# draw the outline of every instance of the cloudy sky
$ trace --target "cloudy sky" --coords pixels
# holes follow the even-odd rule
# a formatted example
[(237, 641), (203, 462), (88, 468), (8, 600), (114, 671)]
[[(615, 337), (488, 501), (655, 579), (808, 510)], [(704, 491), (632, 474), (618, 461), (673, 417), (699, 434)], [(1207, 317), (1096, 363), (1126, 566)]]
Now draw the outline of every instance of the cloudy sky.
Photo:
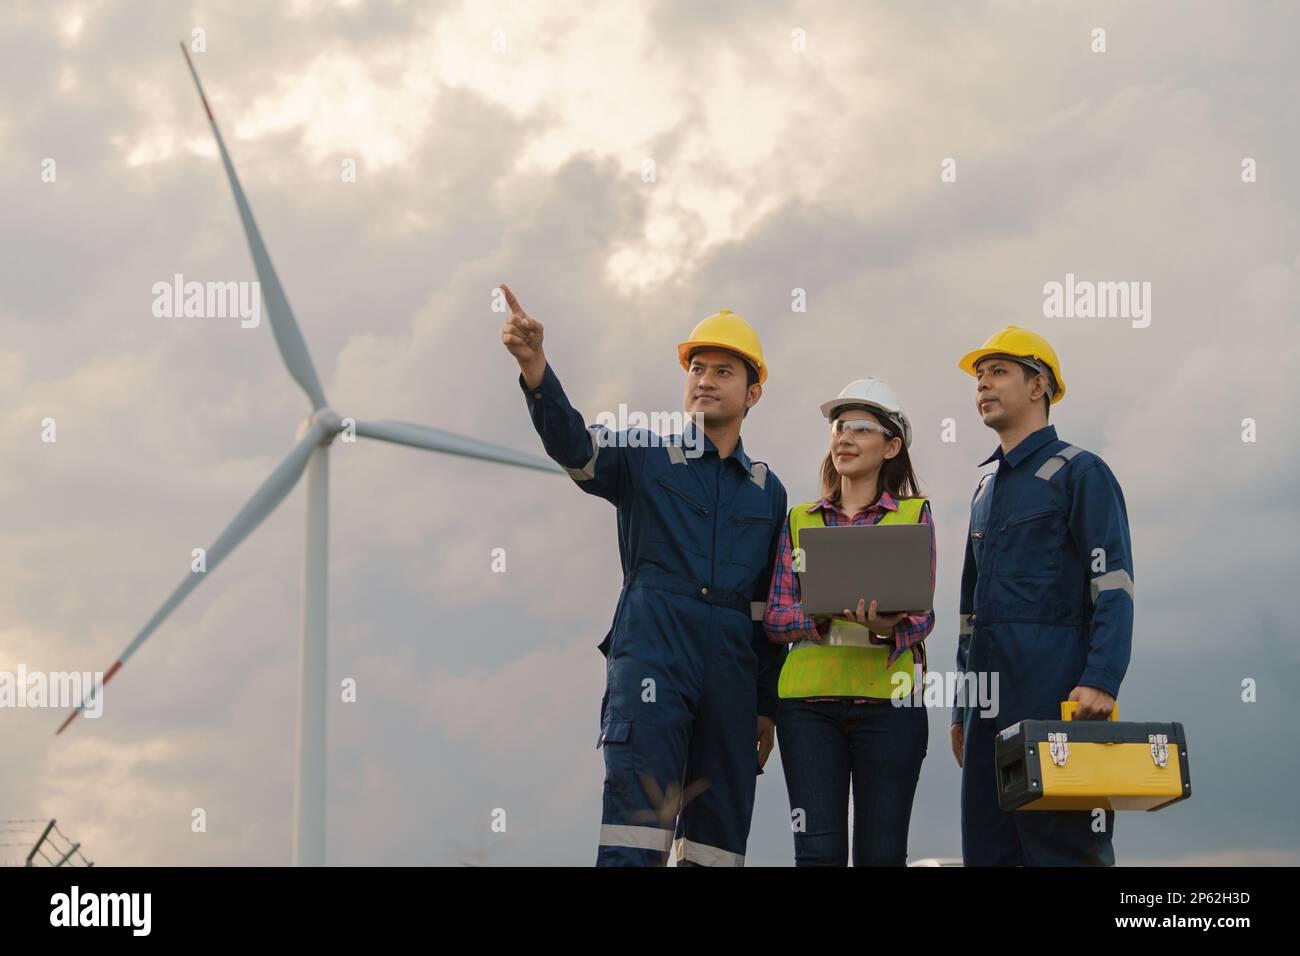
[[(0, 264), (0, 670), (105, 670), (287, 450), (309, 405), (282, 365), (267, 322), (247, 330), (234, 318), (155, 318), (153, 283), (255, 279), (241, 226), (177, 41), (204, 47), (193, 56), (332, 405), (342, 415), (415, 421), (538, 452), (490, 293), (504, 279), (545, 325), (551, 365), (589, 421), (600, 411), (679, 409), (682, 377), (673, 348), (705, 314), (731, 307), (759, 328), (772, 376), (744, 431), (746, 449), (778, 472), (794, 501), (812, 498), (826, 434), (816, 408), (849, 380), (872, 374), (897, 387), (915, 423), (914, 460), (935, 512), (941, 558), (931, 662), (951, 661), (967, 503), (982, 459), (994, 448), (956, 358), (1008, 322), (1042, 331), (1061, 353), (1069, 394), (1051, 416), (1062, 436), (1105, 457), (1124, 487), (1134, 539), (1137, 622), (1121, 717), (1183, 721), (1191, 740), (1192, 800), (1156, 814), (1120, 814), (1115, 839), (1120, 862), (1300, 863), (1291, 700), (1300, 671), (1295, 624), (1300, 307), (1297, 10), (1281, 3), (646, 3), (144, 2), (52, 1), (11, 4), (0, 28)], [(599, 652), (620, 588), (613, 509), (558, 478), (362, 440), (332, 452), (329, 681), (356, 680), (356, 703), (329, 703), (328, 858), (331, 863), (589, 864), (594, 860), (603, 764), (593, 746), (605, 671)], [(52, 818), (100, 864), (275, 864), (288, 862), (305, 493), (299, 488), (183, 605), (108, 686), (104, 716), (54, 736), (62, 711), (0, 709), (0, 820)], [(959, 856), (958, 772), (947, 746), (948, 711), (936, 710), (913, 815), (911, 856)], [(1045, 318), (1043, 286), (1066, 278), (1151, 283), (1149, 326), (1121, 317)], [(793, 854), (778, 754), (759, 784), (748, 864), (789, 865)], [(507, 573), (491, 572), (492, 549), (505, 548)]]

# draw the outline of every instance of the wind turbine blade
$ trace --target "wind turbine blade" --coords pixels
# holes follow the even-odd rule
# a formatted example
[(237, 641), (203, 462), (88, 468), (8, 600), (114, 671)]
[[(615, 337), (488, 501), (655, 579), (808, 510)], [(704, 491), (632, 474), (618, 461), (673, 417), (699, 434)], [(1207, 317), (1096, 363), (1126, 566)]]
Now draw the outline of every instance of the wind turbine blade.
[(262, 294), (270, 320), (273, 334), (284, 362), (290, 373), (308, 395), (314, 409), (325, 407), (326, 400), (304, 340), (261, 236), (187, 49), (182, 41), (181, 47), (213, 132), (244, 228), (261, 287)]
[(358, 435), (423, 449), (564, 475), (566, 470), (548, 458), (517, 451), (509, 448), (421, 425), (386, 420), (371, 422), (357, 420), (356, 431)]
[[(314, 423), (240, 510), (206, 552), (206, 572), (191, 572), (153, 615), (103, 677), (104, 686), (131, 656), (157, 629), (175, 608), (271, 513), (293, 488), (302, 474), (312, 452), (326, 434), (325, 426)], [(90, 701), (84, 701), (68, 717), (58, 729), (56, 735), (63, 731)]]

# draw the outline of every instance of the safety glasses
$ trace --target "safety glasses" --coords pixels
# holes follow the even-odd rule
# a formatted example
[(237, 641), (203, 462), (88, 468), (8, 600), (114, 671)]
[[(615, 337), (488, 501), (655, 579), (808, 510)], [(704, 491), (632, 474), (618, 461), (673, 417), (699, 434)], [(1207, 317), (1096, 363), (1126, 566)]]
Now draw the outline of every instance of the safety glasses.
[(862, 419), (847, 420), (837, 419), (830, 424), (833, 435), (839, 436), (846, 430), (850, 431), (855, 436), (874, 431), (882, 433), (886, 437), (892, 437), (892, 432), (888, 429), (873, 421)]

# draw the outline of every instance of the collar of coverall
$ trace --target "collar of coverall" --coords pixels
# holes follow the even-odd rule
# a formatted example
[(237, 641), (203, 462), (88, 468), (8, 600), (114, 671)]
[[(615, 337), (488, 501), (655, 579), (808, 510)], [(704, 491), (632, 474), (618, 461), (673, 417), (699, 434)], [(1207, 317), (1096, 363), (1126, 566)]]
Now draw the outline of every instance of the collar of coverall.
[[(878, 506), (887, 511), (896, 511), (898, 508), (897, 500), (887, 491), (883, 491), (878, 502)], [(805, 508), (807, 513), (813, 513), (822, 508), (833, 509), (836, 507), (831, 503), (829, 496)]]
[(991, 455), (979, 464), (979, 468), (995, 460), (1004, 460), (1008, 467), (1014, 468), (1021, 462), (1050, 442), (1057, 440), (1057, 434), (1054, 426), (1049, 424), (1027, 436), (1008, 453), (1004, 455), (1000, 444)]
[[(743, 439), (738, 436), (736, 446), (730, 458), (734, 459), (744, 468), (746, 472), (752, 474), (752, 464), (743, 447)], [(689, 418), (682, 432), (683, 445), (689, 447), (694, 445), (697, 432), (694, 420)], [(717, 447), (701, 429), (699, 436), (703, 438), (705, 453), (719, 454)]]

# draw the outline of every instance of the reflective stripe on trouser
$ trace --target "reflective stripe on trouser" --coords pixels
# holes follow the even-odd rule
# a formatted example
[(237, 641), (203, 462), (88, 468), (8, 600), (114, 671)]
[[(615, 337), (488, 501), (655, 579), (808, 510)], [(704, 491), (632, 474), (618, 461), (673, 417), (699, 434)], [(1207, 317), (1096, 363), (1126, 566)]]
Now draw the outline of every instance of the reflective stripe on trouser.
[(970, 713), (966, 719), (961, 790), (961, 822), (963, 863), (967, 866), (1109, 866), (1115, 864), (1112, 842), (1115, 814), (1108, 810), (1101, 816), (1103, 832), (1094, 832), (1095, 815), (1089, 811), (1002, 811), (998, 805), (994, 748), (996, 732), (995, 720)]
[(708, 866), (742, 866), (753, 808), (756, 774), (756, 700), (751, 621), (738, 610), (655, 589), (634, 587), (625, 592), (618, 631), (612, 641), (607, 666), (608, 695), (602, 725), (605, 776), (601, 834), (597, 866), (663, 866), (675, 841), (677, 859)]
[(601, 826), (600, 841), (601, 846), (634, 848), (656, 850), (662, 853), (666, 853), (673, 841), (673, 830), (653, 827), (618, 825), (606, 825)]
[(699, 843), (682, 838), (677, 838), (674, 845), (676, 857), (679, 862), (684, 860), (697, 863), (702, 866), (721, 866), (740, 867), (744, 865), (744, 856), (726, 851), (706, 844)]

